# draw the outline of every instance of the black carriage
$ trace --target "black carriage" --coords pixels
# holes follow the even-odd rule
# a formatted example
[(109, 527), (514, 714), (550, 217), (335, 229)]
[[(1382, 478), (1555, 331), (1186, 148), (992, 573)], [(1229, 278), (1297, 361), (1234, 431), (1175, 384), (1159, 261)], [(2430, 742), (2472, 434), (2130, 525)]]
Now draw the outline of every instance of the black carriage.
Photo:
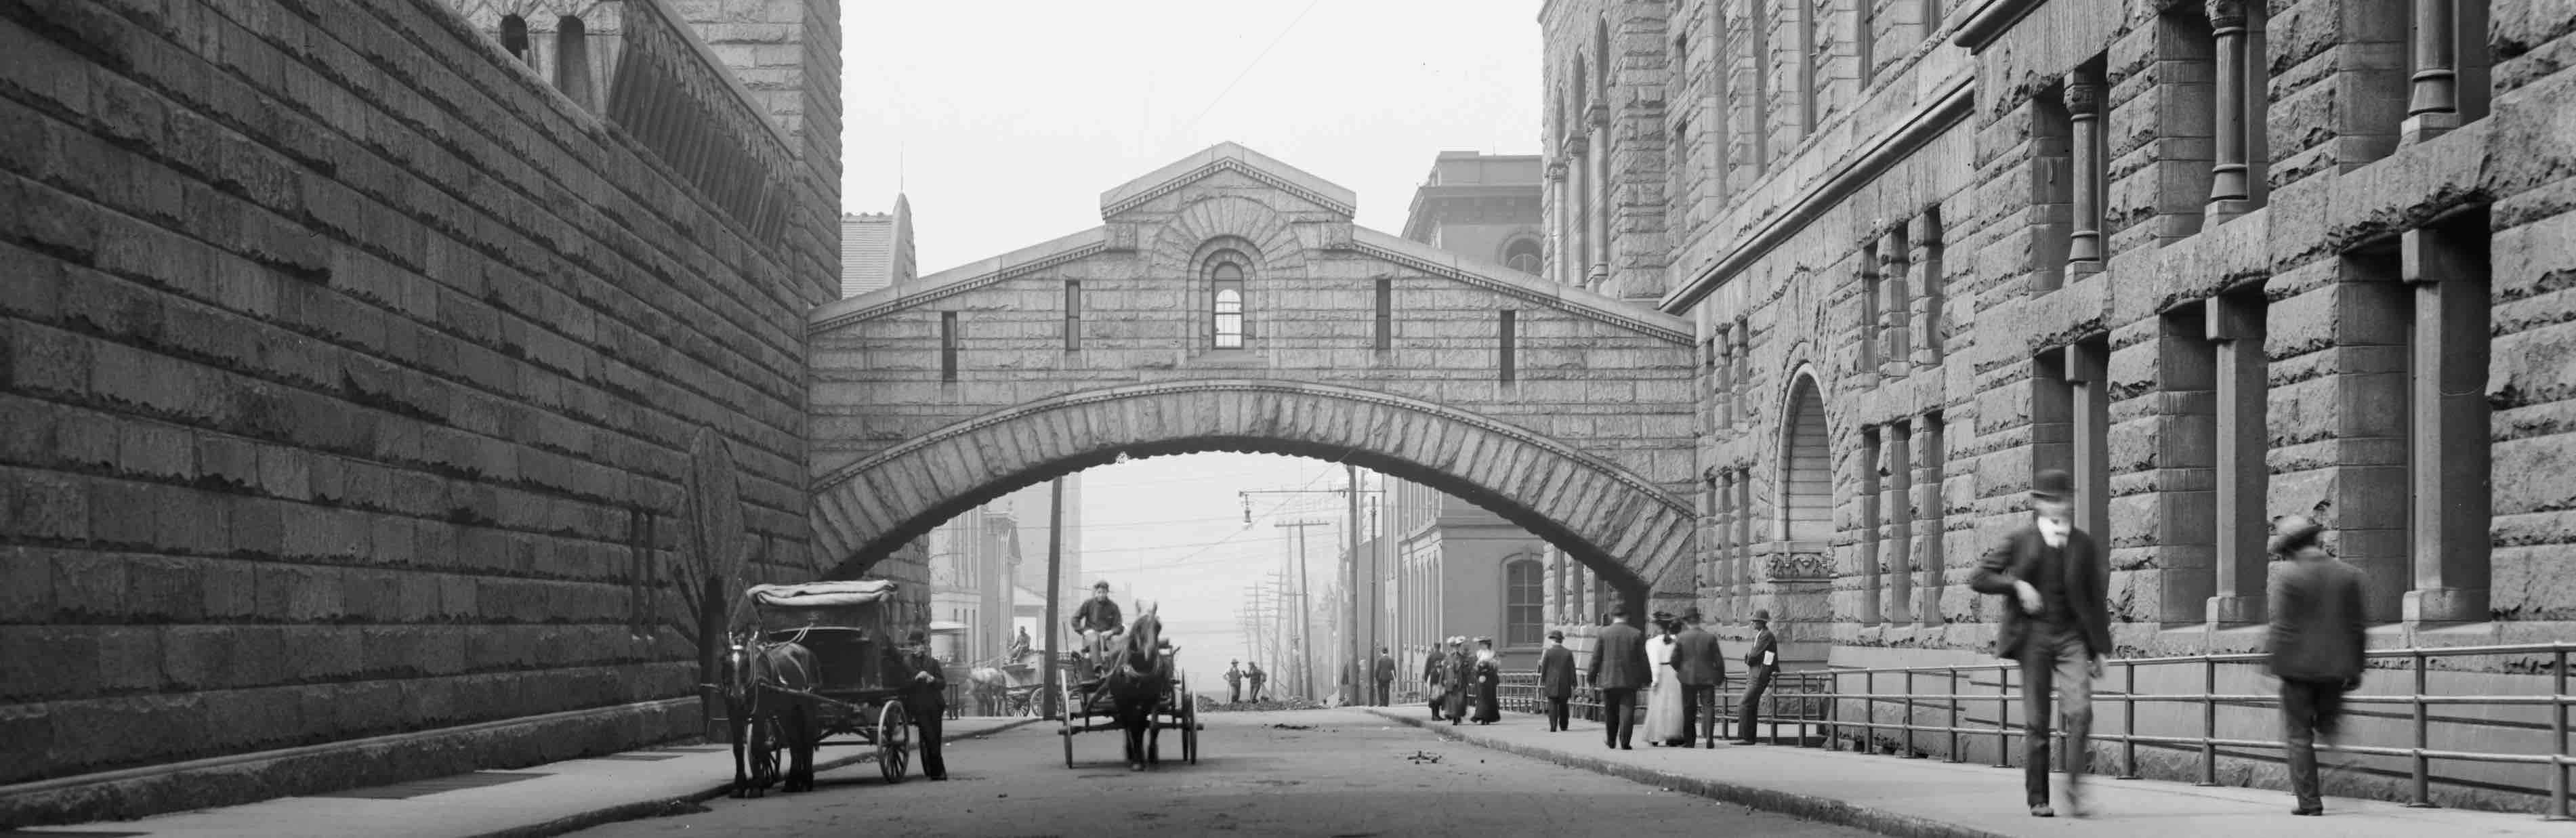
[[(1122, 731), (1105, 679), (1092, 674), (1091, 668), (1077, 657), (1067, 656), (1063, 663), (1067, 676), (1063, 686), (1063, 713), (1060, 733), (1067, 767), (1074, 767), (1073, 741), (1076, 734), (1095, 731)], [(1172, 683), (1147, 714), (1147, 762), (1159, 762), (1159, 733), (1167, 729), (1181, 732), (1183, 758), (1190, 764), (1198, 763), (1198, 740), (1201, 727), (1197, 720), (1197, 701), (1189, 692), (1185, 675), (1179, 673), (1176, 661)], [(1076, 681), (1073, 675), (1085, 676)]]
[[(881, 776), (889, 783), (901, 782), (911, 760), (914, 727), (901, 700), (907, 683), (896, 643), (900, 636), (891, 616), (895, 583), (884, 579), (753, 586), (745, 592), (745, 619), (751, 623), (754, 642), (767, 646), (794, 643), (811, 653), (815, 670), (810, 688), (800, 690), (771, 679), (755, 683), (752, 707), (775, 706), (771, 702), (800, 701), (813, 712), (805, 749), (826, 745), (855, 745), (875, 748)], [(749, 724), (758, 725), (744, 741), (753, 744), (751, 782), (762, 788), (783, 774), (787, 749), (797, 746), (769, 714), (753, 712)]]

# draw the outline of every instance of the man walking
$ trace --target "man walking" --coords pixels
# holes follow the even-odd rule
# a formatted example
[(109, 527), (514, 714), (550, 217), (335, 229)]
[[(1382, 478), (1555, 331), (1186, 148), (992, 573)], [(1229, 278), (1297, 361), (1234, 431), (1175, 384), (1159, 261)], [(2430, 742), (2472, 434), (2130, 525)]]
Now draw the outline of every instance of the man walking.
[(929, 650), (925, 632), (914, 630), (907, 635), (907, 647), (900, 656), (910, 677), (904, 687), (901, 700), (916, 729), (921, 766), (924, 776), (932, 780), (947, 780), (941, 748), (942, 720), (945, 714), (945, 687), (942, 663)]
[(1436, 642), (1426, 659), (1422, 678), (1432, 721), (1440, 721), (1443, 717), (1443, 706), (1446, 701), (1446, 657)]
[(1391, 655), (1387, 647), (1382, 646), (1372, 665), (1372, 677), (1374, 684), (1374, 706), (1390, 706), (1391, 688), (1397, 669), (1395, 660)]
[[(2106, 557), (2093, 537), (2071, 525), (2072, 478), (2066, 471), (2051, 468), (2037, 475), (2031, 494), (2032, 520), (1986, 553), (1969, 582), (1978, 593), (2003, 595), (2003, 613), (1997, 633), (1997, 656), (2017, 661), (2022, 675), (2026, 798), (2032, 817), (2051, 817), (2048, 770), (2052, 719), (2063, 716), (2067, 740), (2066, 800), (2072, 817), (2086, 816), (2081, 780), (2087, 769), (2093, 679), (2102, 675), (2102, 659), (2112, 651), (2107, 604), (2108, 570)], [(2055, 690), (2057, 703), (2052, 716), (2051, 692)]]
[(1681, 618), (1685, 628), (1675, 637), (1674, 668), (1683, 691), (1682, 714), (1684, 735), (1696, 733), (1706, 748), (1715, 748), (1718, 713), (1714, 704), (1717, 690), (1725, 675), (1723, 657), (1717, 638), (1702, 628), (1703, 616), (1697, 607), (1686, 608)]
[(1564, 633), (1560, 630), (1550, 630), (1547, 635), (1548, 644), (1540, 659), (1540, 686), (1547, 703), (1547, 715), (1550, 733), (1569, 729), (1569, 704), (1575, 682), (1575, 669), (1572, 652), (1563, 646)]
[(1758, 608), (1750, 619), (1756, 635), (1745, 659), (1748, 670), (1746, 687), (1741, 696), (1737, 717), (1737, 734), (1732, 743), (1738, 745), (1755, 745), (1760, 713), (1760, 703), (1774, 677), (1777, 667), (1777, 640), (1769, 625), (1769, 611)]
[(2359, 686), (2365, 664), (2364, 573), (2326, 553), (2319, 542), (2325, 528), (2306, 516), (2292, 515), (2279, 520), (2269, 550), (2290, 565), (2270, 577), (2268, 664), (2279, 683), (2290, 784), (2296, 798), (2295, 816), (2323, 815), (2315, 753), (2316, 739), (2323, 738), (2331, 749), (2338, 738), (2340, 714), (2345, 693)]
[(1651, 670), (1643, 633), (1627, 623), (1624, 603), (1614, 603), (1608, 611), (1608, 624), (1599, 629), (1587, 668), (1587, 683), (1598, 692), (1604, 712), (1606, 743), (1611, 749), (1633, 750), (1632, 740), (1637, 719), (1636, 690), (1648, 682)]
[(1244, 673), (1241, 669), (1239, 660), (1230, 660), (1228, 670), (1224, 673), (1223, 677), (1229, 688), (1229, 704), (1241, 704)]
[(1260, 703), (1262, 690), (1266, 681), (1266, 674), (1256, 662), (1251, 664), (1246, 674), (1250, 693), (1249, 698), (1252, 703)]

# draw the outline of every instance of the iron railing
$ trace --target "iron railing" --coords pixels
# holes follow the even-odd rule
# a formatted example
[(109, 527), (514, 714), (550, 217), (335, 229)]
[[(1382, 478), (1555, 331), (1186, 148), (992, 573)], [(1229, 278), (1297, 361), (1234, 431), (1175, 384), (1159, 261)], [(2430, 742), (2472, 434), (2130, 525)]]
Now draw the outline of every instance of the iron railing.
[[(1822, 700), (1817, 683), (1797, 678), (1801, 673), (1778, 672), (1762, 699), (1762, 712), (1758, 715), (1762, 740), (1773, 744), (1804, 743), (1820, 721)], [(1545, 713), (1545, 702), (1539, 693), (1539, 677), (1536, 671), (1504, 671), (1497, 689), (1497, 701), (1507, 712)], [(1716, 713), (1722, 738), (1733, 738), (1745, 677), (1731, 673), (1718, 689)], [(1595, 691), (1577, 688), (1569, 700), (1569, 716), (1590, 721), (1602, 721), (1602, 706)], [(1638, 690), (1636, 697), (1639, 708), (1645, 706), (1647, 690)]]

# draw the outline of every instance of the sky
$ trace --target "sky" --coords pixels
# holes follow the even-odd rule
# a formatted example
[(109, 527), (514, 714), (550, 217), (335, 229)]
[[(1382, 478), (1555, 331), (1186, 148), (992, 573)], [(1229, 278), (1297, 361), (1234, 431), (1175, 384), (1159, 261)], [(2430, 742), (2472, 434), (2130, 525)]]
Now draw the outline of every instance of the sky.
[(1000, 0), (978, 3), (845, 3), (843, 208), (851, 212), (884, 212), (902, 190), (914, 211), (917, 261), (923, 276), (1097, 226), (1100, 193), (1220, 142), (1233, 141), (1357, 192), (1360, 225), (1398, 234), (1413, 193), (1442, 149), (1530, 155), (1540, 148), (1540, 0), (1115, 0), (1090, 3)]

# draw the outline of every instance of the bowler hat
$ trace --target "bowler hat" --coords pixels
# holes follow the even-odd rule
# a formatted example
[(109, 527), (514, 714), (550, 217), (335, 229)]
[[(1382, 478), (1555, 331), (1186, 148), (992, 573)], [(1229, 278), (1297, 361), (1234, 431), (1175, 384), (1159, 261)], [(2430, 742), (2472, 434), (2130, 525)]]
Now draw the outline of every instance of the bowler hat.
[(1560, 630), (1550, 630), (1545, 637), (1550, 640), (1562, 640), (1565, 634)]
[(2071, 498), (2074, 490), (2071, 475), (2065, 470), (2052, 468), (2041, 471), (2035, 476), (2030, 494), (2032, 498), (2039, 500), (2058, 501), (2065, 501)]
[(1702, 613), (1699, 608), (1694, 606), (1686, 609), (1682, 614), (1681, 618), (1684, 622), (1691, 623), (1697, 623), (1702, 622), (1703, 618)]
[(917, 629), (909, 632), (907, 636), (908, 642), (912, 644), (921, 644), (926, 642), (926, 633)]
[(1770, 615), (1767, 609), (1759, 609), (1754, 612), (1751, 619), (1755, 622), (1768, 622), (1770, 619)]
[(1092, 587), (1095, 590), (1107, 590), (1111, 589), (1111, 584), (1103, 580), (1101, 581), (1096, 581)]
[(2286, 555), (2303, 548), (2316, 545), (2325, 528), (2307, 515), (2287, 515), (2275, 522), (2276, 534), (2269, 541), (2268, 548), (2270, 552)]

